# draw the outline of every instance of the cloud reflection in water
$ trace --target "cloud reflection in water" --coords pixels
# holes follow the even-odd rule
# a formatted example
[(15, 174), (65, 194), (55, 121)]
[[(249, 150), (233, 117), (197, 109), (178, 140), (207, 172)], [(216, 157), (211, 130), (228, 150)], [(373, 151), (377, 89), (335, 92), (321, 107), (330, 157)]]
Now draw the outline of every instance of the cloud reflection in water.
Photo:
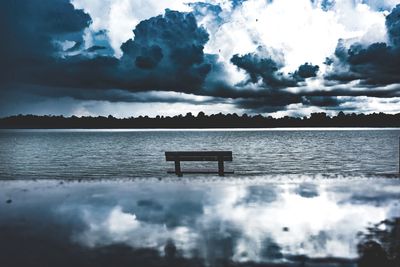
[[(59, 212), (61, 217), (70, 212), (83, 215), (79, 218), (87, 227), (74, 233), (73, 240), (78, 243), (92, 248), (121, 243), (136, 248), (156, 248), (162, 256), (165, 252), (165, 245), (172, 241), (180, 255), (188, 258), (199, 257), (211, 264), (218, 259), (227, 259), (237, 262), (286, 262), (296, 256), (302, 255), (312, 258), (344, 258), (353, 259), (358, 256), (357, 245), (360, 241), (359, 233), (374, 223), (400, 216), (399, 201), (399, 185), (396, 180), (380, 182), (379, 186), (374, 187), (370, 181), (334, 182), (264, 183), (259, 184), (239, 183), (232, 184), (196, 183), (192, 185), (178, 183), (138, 184), (123, 190), (125, 194), (115, 193), (115, 188), (110, 188), (98, 199), (83, 205), (78, 201), (64, 204), (71, 206), (67, 209), (60, 205)], [(100, 203), (114, 203), (109, 199), (118, 199), (119, 204), (107, 206)]]

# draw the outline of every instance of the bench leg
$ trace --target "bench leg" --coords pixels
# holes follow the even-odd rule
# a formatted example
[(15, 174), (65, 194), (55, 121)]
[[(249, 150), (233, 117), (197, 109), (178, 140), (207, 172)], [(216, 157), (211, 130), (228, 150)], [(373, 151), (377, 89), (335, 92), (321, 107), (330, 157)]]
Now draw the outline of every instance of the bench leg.
[(175, 173), (178, 177), (182, 177), (181, 166), (180, 167), (180, 162), (179, 160), (175, 160)]
[(221, 159), (219, 159), (218, 162), (218, 170), (219, 176), (224, 176), (224, 161)]

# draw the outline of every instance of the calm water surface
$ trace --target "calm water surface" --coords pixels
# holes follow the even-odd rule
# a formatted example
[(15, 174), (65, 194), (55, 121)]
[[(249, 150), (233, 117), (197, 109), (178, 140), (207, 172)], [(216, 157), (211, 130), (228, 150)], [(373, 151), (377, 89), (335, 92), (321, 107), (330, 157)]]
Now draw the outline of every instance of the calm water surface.
[[(16, 130), (0, 131), (0, 266), (75, 266), (188, 266), (309, 266), (321, 267), (340, 266), (400, 267), (400, 180), (389, 175), (397, 173), (399, 130), (302, 130), (213, 131), (152, 131)], [(235, 175), (225, 177), (190, 175), (179, 178), (165, 173), (172, 164), (165, 163), (164, 150), (204, 150), (233, 150), (234, 160), (228, 167), (235, 170)], [(214, 162), (201, 167), (216, 167)], [(194, 167), (184, 162), (183, 167)]]

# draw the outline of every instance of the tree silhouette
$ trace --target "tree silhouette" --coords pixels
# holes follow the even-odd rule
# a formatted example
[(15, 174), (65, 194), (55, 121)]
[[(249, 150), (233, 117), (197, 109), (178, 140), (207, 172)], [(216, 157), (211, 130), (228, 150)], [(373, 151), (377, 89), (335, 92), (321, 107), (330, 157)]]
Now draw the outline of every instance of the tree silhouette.
[(173, 117), (167, 116), (157, 116), (153, 118), (147, 116), (143, 116), (126, 118), (116, 118), (111, 115), (107, 117), (100, 116), (96, 117), (81, 117), (73, 116), (69, 117), (59, 116), (52, 116), (20, 115), (0, 118), (0, 128), (94, 128), (195, 128), (263, 128), (286, 127), (400, 127), (400, 114), (387, 114), (383, 113), (361, 114), (339, 112), (337, 116), (330, 117), (325, 112), (313, 113), (308, 117), (291, 117), (287, 116), (280, 118), (266, 117), (259, 114), (253, 116), (245, 114), (240, 116), (235, 113), (231, 114), (222, 114), (222, 113), (207, 115), (203, 112), (199, 112), (196, 117), (190, 112), (185, 115), (178, 115)]

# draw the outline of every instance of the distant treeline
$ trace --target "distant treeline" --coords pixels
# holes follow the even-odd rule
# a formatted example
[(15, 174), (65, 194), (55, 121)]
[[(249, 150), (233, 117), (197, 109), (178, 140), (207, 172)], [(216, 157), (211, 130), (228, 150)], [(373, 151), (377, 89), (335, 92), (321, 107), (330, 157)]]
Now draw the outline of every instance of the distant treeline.
[(204, 112), (199, 112), (197, 117), (188, 112), (185, 116), (181, 115), (172, 117), (166, 116), (157, 116), (153, 118), (146, 116), (133, 117), (120, 119), (112, 116), (104, 117), (77, 117), (22, 115), (8, 117), (0, 119), (0, 128), (51, 128), (55, 129), (60, 128), (90, 128), (94, 129), (99, 128), (263, 128), (286, 127), (400, 127), (400, 113), (396, 114), (375, 113), (371, 114), (346, 114), (340, 111), (337, 116), (330, 117), (325, 113), (312, 113), (310, 117), (290, 117), (286, 116), (281, 118), (266, 117), (261, 115), (250, 116), (246, 114), (240, 116), (236, 114), (221, 114), (205, 115)]

